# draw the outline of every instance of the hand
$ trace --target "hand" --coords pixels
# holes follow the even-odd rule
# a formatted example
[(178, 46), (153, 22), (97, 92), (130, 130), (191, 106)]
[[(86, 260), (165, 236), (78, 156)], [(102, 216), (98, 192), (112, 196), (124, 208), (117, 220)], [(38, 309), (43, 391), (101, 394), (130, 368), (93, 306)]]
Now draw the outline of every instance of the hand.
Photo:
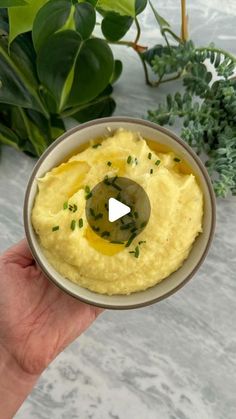
[(31, 374), (40, 374), (57, 355), (61, 351), (84, 331), (96, 318), (102, 310), (79, 301), (63, 292), (46, 278), (36, 264), (29, 249), (25, 239), (3, 254), (0, 259), (0, 343), (17, 362), (22, 369)]

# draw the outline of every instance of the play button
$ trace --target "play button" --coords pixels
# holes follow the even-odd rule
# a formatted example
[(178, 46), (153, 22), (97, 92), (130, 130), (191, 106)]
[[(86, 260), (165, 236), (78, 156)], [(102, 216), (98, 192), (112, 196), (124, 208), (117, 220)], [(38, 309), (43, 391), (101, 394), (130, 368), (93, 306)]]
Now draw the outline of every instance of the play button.
[(108, 209), (108, 218), (110, 222), (113, 222), (121, 218), (126, 215), (131, 211), (130, 207), (126, 205), (114, 198), (109, 198)]
[(86, 198), (86, 216), (89, 226), (94, 233), (103, 239), (108, 241), (112, 244), (123, 244), (128, 247), (133, 239), (143, 231), (149, 220), (151, 208), (148, 196), (144, 190), (139, 184), (132, 180), (124, 177), (106, 177), (100, 182), (90, 191), (89, 185), (87, 185), (88, 192)]

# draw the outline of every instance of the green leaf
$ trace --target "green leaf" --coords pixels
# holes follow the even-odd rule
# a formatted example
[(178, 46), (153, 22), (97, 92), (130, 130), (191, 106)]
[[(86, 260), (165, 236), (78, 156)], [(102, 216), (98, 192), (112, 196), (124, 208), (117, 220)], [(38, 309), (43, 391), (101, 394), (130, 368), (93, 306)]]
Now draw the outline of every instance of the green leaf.
[(135, 14), (137, 15), (143, 12), (144, 8), (145, 9), (147, 5), (147, 0), (136, 0), (135, 5)]
[(154, 7), (151, 1), (149, 0), (150, 5), (152, 9), (152, 10), (157, 22), (160, 27), (160, 29), (162, 29), (166, 27), (170, 27), (170, 25), (157, 11)]
[(40, 130), (38, 126), (29, 118), (26, 112), (26, 111), (19, 107), (19, 111), (21, 115), (23, 122), (24, 123), (26, 132), (27, 132), (28, 138), (32, 145), (36, 156), (40, 156), (46, 149), (48, 145), (44, 135)]
[(101, 9), (106, 12), (113, 12), (117, 13), (121, 15), (135, 17), (135, 0), (98, 0), (96, 7)]
[(94, 38), (84, 41), (81, 48), (76, 62), (74, 74), (74, 78), (68, 102), (68, 106), (74, 106), (90, 101), (103, 91), (109, 82), (110, 79), (113, 72), (114, 62), (112, 51), (105, 41)]
[(19, 140), (16, 134), (9, 128), (1, 123), (0, 124), (0, 143), (11, 146), (19, 150), (19, 148), (18, 144)]
[(114, 63), (114, 68), (111, 80), (110, 81), (111, 84), (114, 84), (119, 78), (122, 72), (123, 66), (122, 62), (119, 60), (115, 60)]
[(9, 34), (9, 44), (19, 35), (26, 32), (30, 31), (32, 28), (34, 19), (38, 11), (48, 0), (28, 0), (28, 4), (23, 7), (19, 6), (20, 7), (11, 7), (8, 12), (9, 16), (10, 33)]
[(106, 91), (91, 102), (83, 106), (81, 106), (81, 110), (71, 115), (74, 118), (79, 122), (82, 123), (95, 119), (105, 117), (112, 115), (116, 107), (116, 104), (114, 100), (110, 95), (111, 91), (112, 93), (112, 88), (108, 93), (108, 89), (106, 89)]
[(28, 4), (25, 0), (0, 0), (0, 8), (5, 8), (17, 6), (24, 6)]
[(113, 12), (108, 12), (110, 13), (107, 13), (102, 21), (102, 25), (101, 26), (103, 34), (107, 40), (115, 42), (116, 41), (117, 41), (123, 37), (127, 32), (131, 26), (133, 22), (133, 18), (128, 16), (122, 16), (117, 13)]
[(189, 93), (195, 94), (201, 97), (209, 90), (209, 84), (212, 79), (212, 73), (208, 71), (207, 70), (206, 66), (202, 63), (192, 63), (194, 64), (190, 64), (187, 68), (187, 72), (183, 79), (183, 83)]
[(37, 14), (33, 24), (32, 35), (35, 49), (38, 51), (42, 45), (49, 36), (54, 33), (60, 29), (65, 25), (68, 18), (71, 12), (72, 4), (66, 0), (51, 0), (42, 7)]
[(21, 106), (25, 108), (31, 108), (39, 111), (45, 114), (45, 116), (48, 116), (47, 112), (35, 88), (35, 84), (29, 79), (25, 76), (24, 69), (25, 63), (22, 59), (22, 69), (19, 65), (19, 61), (15, 63), (13, 59), (8, 55), (7, 49), (7, 45), (6, 40), (0, 38), (0, 103), (3, 103), (17, 106)]
[(96, 21), (96, 14), (94, 9), (93, 6), (88, 3), (83, 3), (75, 5), (75, 12), (74, 16), (75, 22), (75, 27), (83, 39), (88, 39), (93, 31)]
[(76, 60), (82, 45), (82, 40), (80, 35), (72, 30), (67, 30), (65, 31), (59, 32), (50, 36), (45, 44), (43, 44), (38, 54), (37, 63), (38, 74), (41, 81), (53, 95), (58, 105), (58, 112), (62, 109), (70, 92), (71, 86), (73, 82), (74, 72), (74, 68)]

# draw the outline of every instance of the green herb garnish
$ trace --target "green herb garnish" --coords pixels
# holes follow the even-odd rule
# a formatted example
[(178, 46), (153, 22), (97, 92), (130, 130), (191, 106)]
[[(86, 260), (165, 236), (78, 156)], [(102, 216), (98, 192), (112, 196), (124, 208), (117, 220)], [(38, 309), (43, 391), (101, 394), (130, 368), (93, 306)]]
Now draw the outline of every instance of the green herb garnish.
[(52, 227), (52, 229), (53, 233), (54, 231), (58, 231), (59, 230), (59, 226), (56, 226)]
[(68, 202), (64, 202), (63, 207), (63, 208), (65, 211), (68, 207)]
[(142, 244), (145, 243), (147, 242), (142, 240), (137, 243), (140, 245)]
[(92, 229), (96, 232), (100, 231), (100, 228), (95, 226), (92, 226)]
[(74, 204), (73, 207), (73, 212), (76, 212), (78, 208), (76, 204)]
[(82, 228), (83, 226), (83, 220), (81, 217), (78, 222), (79, 228)]
[(96, 214), (94, 218), (96, 219), (94, 220), (97, 220), (103, 218), (103, 214), (101, 213), (97, 213), (99, 214)]
[(152, 153), (150, 151), (148, 154), (148, 159), (152, 160), (151, 159), (152, 157)]
[(130, 254), (134, 254), (134, 257), (138, 258), (140, 254), (139, 246), (136, 246), (135, 249), (135, 251), (129, 251)]
[(133, 240), (135, 239), (136, 235), (134, 232), (129, 238), (125, 246), (125, 247), (129, 247)]
[(176, 156), (173, 160), (176, 162), (180, 162), (181, 160), (178, 158)]
[(101, 237), (109, 237), (110, 236), (110, 232), (106, 231), (103, 231), (101, 235)]
[(132, 157), (130, 154), (127, 159), (127, 163), (130, 164), (132, 161)]
[(153, 174), (153, 169), (151, 167), (150, 172), (150, 174)]
[(87, 184), (84, 189), (86, 193), (89, 193), (90, 192), (90, 188)]
[(111, 160), (110, 162), (109, 160), (107, 163), (108, 166), (111, 166), (112, 164)]
[(76, 224), (76, 220), (73, 219), (71, 222), (71, 223), (70, 227), (72, 231), (75, 230)]
[(101, 143), (96, 143), (98, 144), (95, 144), (91, 147), (95, 149), (102, 145)]
[(156, 160), (155, 165), (157, 165), (158, 166), (161, 162), (161, 160)]
[(92, 192), (89, 192), (85, 197), (86, 200), (90, 199), (92, 196)]
[(147, 222), (142, 222), (140, 226), (142, 228), (144, 228), (147, 224)]
[(93, 208), (89, 208), (90, 213), (92, 217), (95, 217), (95, 212)]

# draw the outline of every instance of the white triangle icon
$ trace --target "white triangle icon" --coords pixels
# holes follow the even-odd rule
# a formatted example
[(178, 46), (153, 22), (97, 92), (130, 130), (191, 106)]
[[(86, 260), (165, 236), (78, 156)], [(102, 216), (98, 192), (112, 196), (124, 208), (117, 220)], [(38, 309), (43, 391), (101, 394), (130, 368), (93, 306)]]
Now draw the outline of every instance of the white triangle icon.
[(108, 218), (110, 222), (113, 222), (121, 218), (127, 214), (131, 211), (130, 207), (117, 200), (114, 198), (109, 198), (108, 205)]

